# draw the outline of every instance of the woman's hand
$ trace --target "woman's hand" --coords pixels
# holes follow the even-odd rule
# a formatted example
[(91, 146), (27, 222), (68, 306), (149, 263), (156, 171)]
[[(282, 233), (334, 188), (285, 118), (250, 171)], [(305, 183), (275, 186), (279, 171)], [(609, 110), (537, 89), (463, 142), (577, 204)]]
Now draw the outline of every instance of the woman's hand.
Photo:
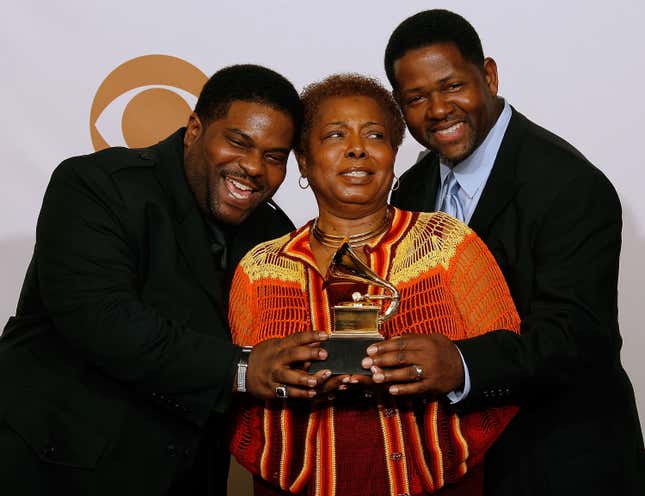
[(388, 387), (389, 394), (398, 395), (425, 394), (443, 395), (457, 389), (463, 388), (464, 380), (463, 366), (460, 354), (455, 344), (446, 337), (439, 334), (422, 335), (416, 334), (406, 334), (371, 345), (367, 350), (368, 357), (364, 358), (362, 362), (363, 368), (371, 370), (374, 383), (392, 384)]
[[(255, 346), (249, 357), (247, 372), (247, 391), (254, 396), (263, 399), (274, 399), (278, 397), (307, 398), (313, 398), (316, 394), (316, 388), (332, 374), (327, 370), (322, 370), (314, 374), (307, 373), (302, 365), (315, 360), (323, 360), (327, 358), (327, 352), (319, 346), (320, 341), (328, 340), (328, 333), (309, 331), (291, 335), (280, 339), (276, 338), (263, 341)], [(286, 396), (278, 396), (282, 391), (286, 391)]]

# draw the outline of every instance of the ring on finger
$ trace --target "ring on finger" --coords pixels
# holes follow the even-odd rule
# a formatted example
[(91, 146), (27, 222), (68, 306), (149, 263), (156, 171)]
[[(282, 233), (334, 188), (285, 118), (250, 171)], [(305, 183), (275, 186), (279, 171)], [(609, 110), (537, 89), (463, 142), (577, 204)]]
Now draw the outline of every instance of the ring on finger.
[(416, 373), (415, 380), (419, 381), (423, 379), (423, 368), (417, 365), (413, 365), (413, 367), (415, 370), (415, 375)]
[(282, 384), (278, 384), (275, 388), (275, 393), (277, 398), (285, 399), (288, 398), (288, 393), (286, 385)]

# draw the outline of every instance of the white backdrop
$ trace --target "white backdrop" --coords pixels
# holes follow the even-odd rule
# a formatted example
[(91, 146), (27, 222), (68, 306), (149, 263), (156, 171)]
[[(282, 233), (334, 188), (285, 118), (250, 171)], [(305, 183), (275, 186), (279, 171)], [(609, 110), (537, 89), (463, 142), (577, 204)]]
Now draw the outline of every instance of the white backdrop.
[[(99, 86), (114, 69), (133, 58), (154, 54), (169, 55), (183, 59), (207, 75), (228, 64), (252, 62), (269, 66), (289, 77), (297, 88), (334, 72), (352, 71), (374, 75), (386, 82), (382, 65), (383, 51), (390, 33), (401, 20), (419, 10), (446, 6), (426, 1), (387, 2), (335, 0), (302, 2), (250, 0), (225, 3), (188, 0), (177, 2), (111, 0), (100, 5), (82, 0), (2, 2), (3, 19), (0, 34), (0, 104), (3, 114), (0, 144), (6, 155), (0, 166), (0, 321), (12, 314), (33, 246), (35, 224), (44, 189), (55, 166), (67, 156), (89, 153), (94, 150), (90, 134), (90, 110)], [(643, 29), (645, 25), (645, 4), (642, 0), (518, 2), (514, 0), (452, 1), (447, 6), (468, 18), (480, 33), (486, 54), (497, 59), (502, 95), (524, 114), (573, 143), (613, 181), (625, 208), (620, 288), (620, 322), (624, 340), (623, 361), (636, 390), (641, 418), (645, 417), (645, 364), (641, 356), (645, 346), (642, 317), (645, 274), (643, 258), (645, 251), (645, 163), (641, 149), (645, 128)], [(314, 214), (314, 204), (310, 191), (298, 190), (296, 162), (290, 161), (288, 178), (276, 198), (298, 226)], [(102, 135), (111, 146), (125, 143), (119, 124), (119, 114), (136, 92), (134, 86), (102, 122)], [(412, 164), (421, 147), (407, 136), (397, 160), (397, 171), (403, 171)], [(159, 81), (140, 81), (143, 89), (153, 86), (172, 89), (172, 74), (165, 73)], [(189, 90), (179, 88), (176, 93), (194, 103)], [(611, 396), (611, 391), (598, 391), (599, 395)]]

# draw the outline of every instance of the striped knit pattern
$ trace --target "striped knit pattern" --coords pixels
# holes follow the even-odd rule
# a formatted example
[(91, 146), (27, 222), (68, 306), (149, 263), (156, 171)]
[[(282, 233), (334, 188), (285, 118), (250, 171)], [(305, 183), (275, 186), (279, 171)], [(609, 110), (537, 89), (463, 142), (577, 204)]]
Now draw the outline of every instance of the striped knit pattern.
[[(286, 400), (262, 402), (247, 398), (238, 405), (231, 450), (241, 464), (286, 493), (324, 496), (373, 494), (429, 494), (460, 478), (475, 464), (481, 463), (484, 454), (516, 412), (516, 407), (500, 407), (458, 416), (442, 402), (405, 398), (388, 398), (363, 408), (337, 404), (312, 410), (307, 402)], [(483, 242), (464, 224), (442, 213), (420, 214), (394, 209), (392, 224), (389, 230), (364, 248), (370, 268), (396, 285), (401, 297), (399, 311), (380, 331), (387, 338), (406, 333), (440, 333), (454, 340), (476, 336), (495, 329), (508, 329), (519, 333), (519, 318), (501, 272)], [(309, 243), (311, 223), (292, 233), (257, 246), (241, 262), (233, 279), (229, 317), (234, 341), (242, 345), (253, 345), (264, 340), (312, 329), (330, 331), (334, 295), (326, 292)]]

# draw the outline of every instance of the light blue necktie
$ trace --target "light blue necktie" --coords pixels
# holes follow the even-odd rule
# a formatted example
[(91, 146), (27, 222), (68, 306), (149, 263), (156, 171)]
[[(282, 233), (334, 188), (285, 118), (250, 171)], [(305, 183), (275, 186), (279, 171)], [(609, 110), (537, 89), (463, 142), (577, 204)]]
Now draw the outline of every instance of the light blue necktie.
[(446, 176), (445, 183), (446, 184), (444, 196), (441, 205), (440, 210), (464, 222), (465, 218), (462, 206), (457, 193), (460, 191), (460, 187), (455, 176), (452, 171)]

